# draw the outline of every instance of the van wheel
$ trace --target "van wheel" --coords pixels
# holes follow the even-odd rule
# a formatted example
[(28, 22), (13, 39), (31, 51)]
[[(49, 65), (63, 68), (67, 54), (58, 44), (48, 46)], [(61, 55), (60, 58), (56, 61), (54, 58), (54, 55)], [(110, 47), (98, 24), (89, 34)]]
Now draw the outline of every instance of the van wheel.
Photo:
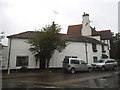
[(101, 68), (102, 71), (105, 71), (105, 67), (103, 65)]
[(114, 66), (113, 69), (115, 71), (119, 68), (116, 66)]
[(75, 69), (73, 67), (71, 70), (72, 75), (73, 74), (75, 73)]
[(92, 70), (93, 69), (89, 67), (88, 70), (88, 72), (91, 72)]

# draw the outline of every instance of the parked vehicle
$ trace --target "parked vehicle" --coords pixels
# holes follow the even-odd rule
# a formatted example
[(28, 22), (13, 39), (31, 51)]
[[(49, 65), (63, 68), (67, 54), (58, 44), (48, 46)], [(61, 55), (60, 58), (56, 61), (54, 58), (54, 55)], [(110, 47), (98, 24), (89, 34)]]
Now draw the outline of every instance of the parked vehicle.
[(92, 64), (93, 69), (99, 69), (103, 71), (107, 70), (105, 69), (110, 69), (117, 70), (118, 66), (118, 64), (116, 60), (112, 59), (101, 59), (96, 62)]
[(120, 59), (115, 60), (117, 61), (119, 67), (120, 65)]
[(63, 69), (64, 71), (68, 71), (72, 73), (73, 74), (77, 71), (87, 71), (91, 72), (92, 70), (92, 66), (86, 63), (84, 63), (86, 62), (81, 59), (77, 58), (65, 58), (63, 61)]

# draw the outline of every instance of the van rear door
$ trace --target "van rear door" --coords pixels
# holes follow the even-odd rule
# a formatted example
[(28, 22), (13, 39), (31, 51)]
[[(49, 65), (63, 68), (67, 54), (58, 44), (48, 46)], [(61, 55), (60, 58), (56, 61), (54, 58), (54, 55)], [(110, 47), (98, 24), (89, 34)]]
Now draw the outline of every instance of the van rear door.
[(67, 70), (69, 63), (69, 58), (65, 58), (63, 61), (63, 68), (66, 68)]

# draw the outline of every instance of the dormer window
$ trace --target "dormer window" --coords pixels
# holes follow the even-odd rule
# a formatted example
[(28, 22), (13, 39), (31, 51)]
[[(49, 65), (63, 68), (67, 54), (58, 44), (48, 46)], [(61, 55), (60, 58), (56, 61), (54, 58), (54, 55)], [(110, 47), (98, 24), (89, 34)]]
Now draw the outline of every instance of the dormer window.
[(92, 46), (93, 52), (97, 52), (97, 45), (94, 43), (92, 43)]

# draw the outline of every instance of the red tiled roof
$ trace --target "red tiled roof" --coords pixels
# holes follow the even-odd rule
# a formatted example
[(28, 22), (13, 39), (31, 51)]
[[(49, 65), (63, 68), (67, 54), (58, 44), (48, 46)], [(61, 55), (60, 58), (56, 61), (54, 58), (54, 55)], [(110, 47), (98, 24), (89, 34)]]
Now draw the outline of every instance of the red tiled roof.
[(68, 26), (68, 29), (67, 34), (70, 35), (81, 35), (82, 24), (77, 24), (79, 25), (74, 25)]
[(112, 37), (112, 35), (111, 30), (102, 30), (97, 32), (101, 33), (100, 34), (102, 40), (109, 39), (113, 38)]
[[(84, 42), (91, 43), (102, 44), (106, 44), (104, 43), (103, 43), (97, 40), (92, 38), (79, 35), (63, 34), (59, 34), (61, 35), (61, 39), (68, 41), (77, 42)], [(34, 31), (28, 31), (24, 32), (21, 33), (17, 34), (16, 34), (9, 36), (6, 37), (8, 38), (14, 38), (27, 39), (36, 37), (38, 32)]]
[(99, 44), (106, 45), (106, 44), (93, 38), (88, 37), (79, 35), (80, 36), (76, 35), (62, 35), (62, 39), (66, 40), (66, 41), (79, 42), (83, 42), (92, 43)]
[[(66, 41), (81, 42), (87, 42), (92, 43), (103, 44), (103, 43), (95, 39), (88, 37), (82, 36), (81, 33), (82, 28), (82, 24), (77, 24), (79, 25), (72, 25), (68, 27), (68, 31), (67, 34), (60, 34), (62, 35), (62, 39), (66, 40)], [(37, 36), (37, 32), (40, 32), (38, 31), (28, 31), (24, 32), (21, 33), (17, 34), (16, 34), (9, 36), (6, 37), (8, 38), (20, 38), (24, 39), (33, 38)], [(93, 36), (100, 35), (102, 40), (107, 39), (108, 39), (112, 38), (112, 34), (110, 30), (108, 30), (96, 31), (94, 27), (93, 29), (91, 26), (92, 32), (92, 34)]]
[[(68, 26), (68, 30), (67, 34), (70, 35), (83, 35), (81, 34), (82, 28), (82, 24), (77, 24), (79, 25), (74, 25)], [(101, 34), (95, 30), (95, 28), (90, 27), (92, 30), (92, 36), (97, 36)]]
[(20, 38), (24, 39), (33, 38), (37, 36), (37, 32), (39, 31), (28, 31), (24, 32), (12, 35), (6, 37), (9, 38)]
[(92, 36), (97, 36), (101, 34), (95, 30), (95, 28), (90, 27), (92, 30)]
[[(96, 31), (95, 28), (90, 27), (92, 30), (92, 36), (96, 36), (100, 35), (102, 40), (107, 39), (111, 39), (112, 38), (112, 34), (110, 30), (108, 30)], [(68, 30), (67, 34), (70, 35), (81, 35), (82, 28), (82, 24), (77, 24), (79, 25), (74, 25), (68, 26)]]

